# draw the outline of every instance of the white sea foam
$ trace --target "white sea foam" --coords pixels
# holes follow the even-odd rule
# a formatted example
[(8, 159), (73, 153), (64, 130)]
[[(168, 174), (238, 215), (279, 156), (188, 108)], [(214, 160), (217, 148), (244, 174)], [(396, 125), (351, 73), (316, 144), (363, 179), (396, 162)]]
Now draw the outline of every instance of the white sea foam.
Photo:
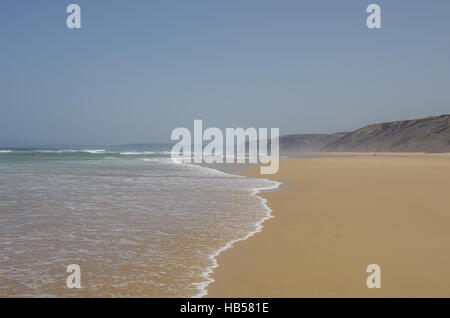
[[(281, 184), (280, 182), (274, 181), (267, 179), (260, 179), (268, 182), (273, 184), (270, 186), (257, 188), (253, 189), (250, 195), (259, 198), (263, 209), (265, 210), (265, 215), (259, 220), (254, 224), (254, 230), (250, 231), (248, 234), (241, 238), (235, 239), (230, 241), (224, 246), (220, 248), (213, 253), (209, 255), (211, 263), (206, 269), (203, 274), (205, 281), (200, 283), (194, 283), (198, 291), (198, 293), (192, 297), (195, 298), (205, 297), (208, 293), (208, 287), (211, 283), (215, 281), (211, 276), (213, 273), (215, 268), (219, 266), (217, 259), (220, 254), (224, 251), (233, 247), (235, 243), (246, 240), (253, 236), (257, 233), (261, 232), (263, 228), (263, 223), (267, 220), (273, 218), (272, 211), (268, 205), (266, 199), (258, 195), (259, 194), (264, 191), (268, 191), (277, 189)], [(218, 170), (202, 166), (196, 166), (205, 169), (215, 170), (217, 172), (221, 174), (228, 175), (235, 177), (237, 175), (232, 175), (222, 172)], [(239, 177), (247, 178), (243, 176), (239, 176)]]
[(132, 156), (135, 155), (148, 155), (155, 154), (155, 152), (151, 151), (140, 151), (142, 152), (134, 151), (131, 151), (127, 152), (120, 152), (120, 155)]
[(55, 150), (41, 149), (35, 149), (33, 150), (19, 150), (16, 152), (23, 153), (36, 153), (51, 154), (55, 154), (76, 153), (84, 153), (97, 154), (101, 154), (106, 153), (106, 150), (102, 149), (59, 149)]
[[(198, 291), (192, 298), (198, 298), (206, 296), (208, 293), (207, 287), (215, 280), (211, 276), (216, 268), (219, 266), (217, 259), (222, 252), (233, 247), (235, 243), (246, 240), (256, 234), (262, 231), (264, 222), (269, 219), (273, 218), (272, 211), (268, 205), (266, 199), (258, 195), (259, 194), (264, 191), (268, 191), (277, 189), (282, 184), (279, 182), (266, 179), (259, 179), (261, 180), (271, 184), (271, 185), (252, 189), (249, 195), (256, 197), (259, 199), (262, 208), (266, 212), (262, 218), (255, 222), (254, 229), (241, 238), (231, 240), (208, 256), (209, 257), (211, 264), (206, 268), (202, 275), (205, 281), (198, 283), (194, 283), (194, 285)], [(184, 163), (180, 160), (171, 162), (175, 164), (181, 164), (190, 169), (205, 172), (210, 176), (221, 177), (248, 178), (244, 176), (231, 174), (203, 165)], [(145, 161), (153, 161), (156, 159), (148, 159), (144, 158)], [(166, 160), (163, 162), (167, 163), (170, 162)]]
[(121, 155), (126, 156), (151, 155), (158, 154), (166, 156), (172, 153), (168, 151), (115, 151), (103, 149), (41, 149), (23, 150), (19, 149), (17, 150), (0, 150), (0, 153), (9, 153), (11, 152), (23, 154), (31, 153), (36, 154), (70, 154), (75, 153), (98, 154), (102, 154)]
[(83, 150), (81, 151), (93, 154), (101, 154), (106, 152), (107, 151), (103, 149), (99, 149), (97, 150)]

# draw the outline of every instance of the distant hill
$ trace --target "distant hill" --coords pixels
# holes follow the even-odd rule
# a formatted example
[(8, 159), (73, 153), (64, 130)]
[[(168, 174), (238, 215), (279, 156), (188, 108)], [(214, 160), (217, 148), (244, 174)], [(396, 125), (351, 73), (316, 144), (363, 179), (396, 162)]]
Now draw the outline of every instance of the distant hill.
[(282, 153), (309, 152), (422, 152), (437, 153), (450, 152), (450, 115), (447, 114), (436, 117), (429, 117), (420, 119), (389, 122), (369, 125), (354, 131), (331, 134), (304, 134), (284, 136), (280, 137), (280, 149)]

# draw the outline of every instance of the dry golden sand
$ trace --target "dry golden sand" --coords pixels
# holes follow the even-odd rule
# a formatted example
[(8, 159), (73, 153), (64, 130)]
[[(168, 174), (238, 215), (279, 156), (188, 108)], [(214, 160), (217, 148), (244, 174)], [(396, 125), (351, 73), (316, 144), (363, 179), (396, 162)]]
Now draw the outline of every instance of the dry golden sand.
[[(263, 231), (225, 251), (218, 258), (219, 266), (212, 275), (216, 281), (209, 286), (209, 297), (441, 297), (450, 297), (450, 155), (413, 155), (364, 155), (281, 160), (279, 173), (269, 178), (286, 182), (281, 187), (281, 191), (263, 194), (273, 211), (274, 218), (265, 222)], [(366, 266), (373, 263), (379, 264), (381, 268), (381, 289), (368, 289), (366, 285)], [(256, 166), (246, 175), (260, 177)]]

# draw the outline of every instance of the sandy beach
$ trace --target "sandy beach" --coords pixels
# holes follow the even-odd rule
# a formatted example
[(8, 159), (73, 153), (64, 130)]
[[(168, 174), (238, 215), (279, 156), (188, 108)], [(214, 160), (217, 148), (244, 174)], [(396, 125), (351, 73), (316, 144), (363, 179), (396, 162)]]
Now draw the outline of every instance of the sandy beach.
[[(450, 155), (427, 155), (413, 154), (391, 155), (352, 155), (302, 159), (281, 159), (279, 173), (268, 178), (283, 182), (280, 191), (262, 194), (275, 217), (265, 222), (263, 230), (247, 240), (236, 243), (234, 247), (222, 253), (218, 258), (219, 267), (215, 269), (213, 277), (216, 281), (209, 286), (208, 297), (450, 297)], [(381, 289), (368, 289), (366, 285), (366, 267), (370, 264), (381, 265)], [(253, 167), (246, 175), (260, 178), (258, 167)]]

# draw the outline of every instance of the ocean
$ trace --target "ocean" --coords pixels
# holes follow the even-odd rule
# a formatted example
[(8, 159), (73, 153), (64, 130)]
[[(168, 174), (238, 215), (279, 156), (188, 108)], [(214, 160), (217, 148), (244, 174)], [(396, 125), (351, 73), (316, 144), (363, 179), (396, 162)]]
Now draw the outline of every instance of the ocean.
[[(0, 297), (197, 297), (206, 295), (211, 273), (217, 265), (216, 256), (235, 242), (247, 238), (261, 229), (261, 223), (272, 215), (264, 200), (256, 194), (260, 191), (278, 187), (279, 183), (263, 179), (253, 179), (203, 166), (173, 162), (168, 151), (151, 151), (88, 149), (59, 149), (55, 150), (23, 149), (19, 150), (0, 150)], [(81, 270), (81, 289), (69, 289), (66, 285), (68, 264), (78, 264)]]

